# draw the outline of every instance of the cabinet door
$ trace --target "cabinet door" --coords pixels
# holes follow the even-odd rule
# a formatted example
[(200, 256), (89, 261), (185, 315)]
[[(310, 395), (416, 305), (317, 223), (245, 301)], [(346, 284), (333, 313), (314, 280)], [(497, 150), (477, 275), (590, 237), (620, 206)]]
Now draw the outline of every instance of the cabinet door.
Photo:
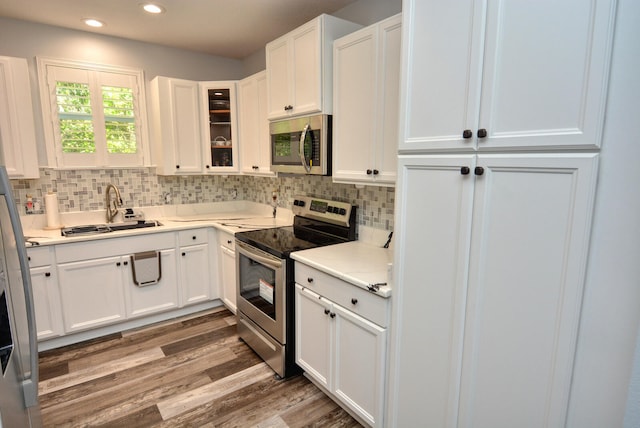
[(385, 390), (387, 330), (378, 326), (355, 314), (337, 305), (333, 305), (332, 311), (337, 315), (332, 319), (335, 332), (335, 346), (333, 354), (334, 361), (333, 366), (334, 385), (333, 390), (340, 401), (365, 420), (371, 427), (380, 427), (383, 423), (384, 397)]
[(76, 262), (58, 264), (59, 283), (65, 328), (67, 333), (88, 329), (121, 321), (126, 318), (124, 290), (122, 280), (122, 257), (110, 257)]
[(456, 427), (462, 352), (464, 319), (474, 180), (473, 175), (475, 155), (450, 156), (400, 156), (398, 182), (396, 245), (394, 282), (403, 286), (395, 288), (392, 303), (392, 328), (390, 388), (391, 411), (388, 426), (415, 426)]
[[(372, 170), (376, 167), (374, 153), (379, 142), (378, 127), (376, 116), (378, 108), (378, 83), (377, 27), (373, 26), (337, 40), (334, 46), (334, 105), (333, 128), (333, 181), (369, 182), (373, 180)], [(396, 158), (394, 149), (392, 160)]]
[(405, 151), (418, 150), (471, 150), (474, 144), (473, 138), (463, 139), (463, 130), (468, 129), (475, 135), (480, 95), (482, 48), (485, 1), (462, 0), (453, 2), (409, 0), (403, 4), (403, 54), (402, 61), (404, 68), (401, 87), (401, 116), (405, 118), (401, 128), (400, 149)]
[(332, 391), (331, 376), (331, 357), (334, 351), (332, 329), (329, 316), (332, 307), (331, 303), (317, 294), (296, 284), (295, 300), (296, 304), (296, 363), (307, 373), (328, 390)]
[(288, 38), (282, 37), (266, 45), (267, 90), (268, 98), (267, 104), (268, 106), (268, 119), (274, 119), (288, 116), (288, 111), (284, 108), (292, 104), (292, 95), (290, 91), (290, 83), (292, 71), (290, 64), (291, 59), (289, 49)]
[(211, 288), (209, 282), (210, 280), (208, 244), (200, 244), (181, 248), (180, 263), (181, 278), (182, 298), (182, 305), (188, 305), (208, 300), (211, 298)]
[(478, 139), (478, 148), (535, 148), (556, 147), (597, 148), (600, 144), (604, 112), (615, 7), (615, 0), (588, 2), (580, 0), (565, 0), (561, 5), (552, 1), (514, 2), (503, 1), (488, 1), (486, 26), (481, 107), (478, 128), (486, 129), (488, 137)]
[(397, 164), (399, 109), (399, 90), (400, 84), (402, 19), (399, 15), (383, 21), (379, 28), (378, 50), (379, 54), (378, 67), (378, 87), (376, 103), (379, 119), (375, 120), (377, 127), (378, 143), (375, 147), (374, 168), (380, 172), (373, 177), (376, 183), (394, 184), (396, 182)]
[(477, 176), (474, 200), (473, 227), (465, 333), (460, 421), (460, 427), (488, 428), (501, 427), (565, 427), (575, 349), (579, 324), (592, 209), (595, 187), (597, 154), (557, 155), (494, 155), (478, 156), (478, 165), (484, 169), (484, 175)]
[(239, 121), (241, 160), (241, 171), (245, 174), (274, 176), (275, 174), (270, 169), (270, 148), (269, 125), (267, 117), (267, 99), (266, 72), (262, 71), (239, 82), (238, 87)]
[(62, 319), (60, 299), (55, 269), (51, 266), (44, 266), (30, 269), (37, 330), (37, 336), (39, 340), (60, 336), (64, 333)]
[(27, 61), (25, 58), (0, 57), (0, 146), (2, 151), (4, 163), (10, 178), (39, 178), (34, 119)]
[(155, 135), (154, 152), (155, 161), (158, 165), (158, 173), (165, 175), (202, 173), (202, 159), (199, 91), (198, 82), (157, 76), (152, 82), (152, 91)]
[(203, 157), (204, 161), (204, 171), (208, 173), (227, 173), (239, 171), (237, 118), (236, 93), (236, 83), (232, 81), (222, 81), (218, 82), (200, 82), (202, 98), (201, 110), (203, 115), (202, 122), (203, 126), (202, 133), (203, 138), (202, 145), (204, 149)]
[(224, 305), (235, 314), (236, 312), (237, 291), (236, 278), (236, 273), (235, 252), (224, 246), (220, 246), (221, 262), (220, 266), (221, 270), (222, 292)]
[[(122, 270), (125, 276), (123, 280), (126, 288), (127, 302), (127, 313), (129, 317), (134, 317), (146, 315), (179, 307), (178, 284), (175, 249), (170, 249), (161, 251), (161, 278), (158, 283), (140, 287), (133, 282), (133, 273), (131, 268)], [(127, 256), (125, 256), (122, 263), (127, 262), (127, 266), (131, 266), (131, 262)]]
[(322, 81), (321, 28), (321, 21), (319, 17), (291, 33), (291, 44), (293, 75), (292, 80), (293, 109), (290, 113), (298, 115), (318, 112), (322, 110)]

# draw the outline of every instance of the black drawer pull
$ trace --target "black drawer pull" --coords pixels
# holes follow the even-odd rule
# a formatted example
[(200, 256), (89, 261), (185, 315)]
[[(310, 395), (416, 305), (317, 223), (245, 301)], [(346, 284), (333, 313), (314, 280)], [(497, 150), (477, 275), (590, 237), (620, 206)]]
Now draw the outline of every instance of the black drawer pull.
[(308, 277), (307, 280), (308, 283), (313, 283), (313, 281), (314, 281), (312, 277)]
[(50, 277), (51, 275), (51, 273), (50, 272), (46, 272), (45, 275), (45, 277)]
[(117, 261), (116, 266), (120, 267), (118, 266), (121, 266), (121, 264), (122, 263), (118, 262)]
[(330, 313), (330, 317), (333, 318), (335, 318), (336, 314), (334, 313)]
[(352, 298), (351, 301), (352, 304), (355, 305), (359, 302), (358, 301), (356, 298)]
[(484, 168), (480, 166), (476, 166), (474, 171), (475, 175), (480, 176), (484, 174)]
[(330, 310), (329, 309), (325, 309), (324, 312), (327, 316), (330, 312)]
[(232, 241), (231, 240), (227, 240), (227, 244), (232, 244)]
[(468, 175), (470, 172), (470, 168), (466, 166), (462, 166), (464, 167), (461, 167), (460, 172), (462, 175)]
[(181, 253), (182, 256), (186, 256), (186, 253), (184, 252)]
[(477, 131), (477, 134), (478, 138), (483, 138), (487, 137), (487, 130), (483, 128)]
[(196, 240), (198, 238), (196, 236), (192, 236), (192, 240)]
[(128, 261), (124, 261), (123, 263), (126, 267), (128, 265)]

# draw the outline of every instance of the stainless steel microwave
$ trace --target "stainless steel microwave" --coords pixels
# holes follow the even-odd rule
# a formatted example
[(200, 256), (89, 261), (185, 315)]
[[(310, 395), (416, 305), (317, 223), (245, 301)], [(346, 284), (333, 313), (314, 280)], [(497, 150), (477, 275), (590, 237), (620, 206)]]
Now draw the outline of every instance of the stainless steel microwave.
[(284, 173), (321, 175), (331, 175), (331, 131), (332, 119), (330, 115), (312, 115), (271, 122), (270, 127), (271, 153), (271, 167), (272, 171)]

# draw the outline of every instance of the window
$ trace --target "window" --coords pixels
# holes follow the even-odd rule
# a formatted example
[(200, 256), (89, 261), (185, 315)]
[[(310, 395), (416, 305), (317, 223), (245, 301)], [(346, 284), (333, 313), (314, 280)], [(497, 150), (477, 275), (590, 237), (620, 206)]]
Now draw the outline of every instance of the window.
[(143, 166), (145, 157), (144, 152), (145, 131), (144, 92), (142, 71), (73, 62), (44, 59), (38, 58), (38, 64), (43, 106), (45, 120), (45, 130), (49, 160), (54, 159), (57, 167), (112, 167)]

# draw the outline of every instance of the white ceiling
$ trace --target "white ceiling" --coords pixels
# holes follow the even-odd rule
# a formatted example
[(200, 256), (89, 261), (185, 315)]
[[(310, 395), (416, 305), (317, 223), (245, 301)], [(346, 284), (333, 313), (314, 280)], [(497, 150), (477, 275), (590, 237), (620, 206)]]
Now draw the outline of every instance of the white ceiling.
[[(150, 15), (142, 10), (141, 5), (146, 0), (0, 0), (0, 16), (29, 21), (163, 45), (231, 58), (242, 59), (262, 48), (266, 43), (295, 28), (322, 13), (333, 13), (356, 0), (160, 0), (155, 3), (165, 7), (166, 13), (159, 15)], [(105, 22), (107, 26), (93, 30), (82, 22), (82, 18), (94, 18)]]

